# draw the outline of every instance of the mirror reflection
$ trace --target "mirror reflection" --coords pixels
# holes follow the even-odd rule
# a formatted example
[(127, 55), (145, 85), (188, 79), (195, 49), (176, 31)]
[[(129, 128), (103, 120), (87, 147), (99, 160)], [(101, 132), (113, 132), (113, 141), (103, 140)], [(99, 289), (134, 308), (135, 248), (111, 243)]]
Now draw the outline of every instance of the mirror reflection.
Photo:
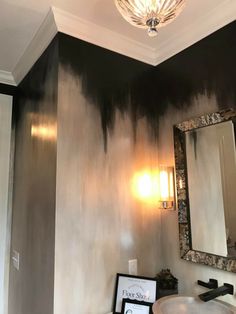
[(190, 211), (190, 216), (192, 243), (192, 249), (195, 250), (222, 256), (236, 256), (236, 251), (235, 247), (236, 239), (236, 212), (235, 208), (236, 200), (236, 194), (234, 190), (236, 183), (236, 163), (234, 125), (231, 121), (221, 123), (185, 132), (187, 170), (188, 180), (188, 188)]
[(193, 262), (211, 266), (219, 269), (236, 273), (236, 251), (235, 246), (236, 238), (235, 234), (236, 226), (235, 193), (234, 189), (236, 181), (235, 130), (236, 116), (236, 112), (230, 108), (225, 110), (211, 113), (185, 121), (174, 126), (175, 167), (176, 173), (176, 185), (178, 210), (180, 254), (182, 259)]

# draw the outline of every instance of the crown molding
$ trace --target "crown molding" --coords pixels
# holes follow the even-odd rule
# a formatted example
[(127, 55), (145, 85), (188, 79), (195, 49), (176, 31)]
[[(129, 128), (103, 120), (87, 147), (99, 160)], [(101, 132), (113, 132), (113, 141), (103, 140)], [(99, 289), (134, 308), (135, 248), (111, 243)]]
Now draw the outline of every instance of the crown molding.
[(9, 85), (16, 86), (16, 83), (13, 76), (11, 72), (8, 72), (0, 70), (0, 83)]
[(113, 31), (109, 29), (89, 21), (80, 18), (72, 14), (62, 10), (55, 7), (51, 7), (53, 12), (58, 31), (66, 34), (83, 40), (88, 42), (132, 58), (149, 64), (154, 64), (156, 55), (155, 49), (147, 45), (145, 45), (126, 36)]
[(176, 29), (172, 36), (170, 36), (156, 48), (145, 45), (126, 36), (115, 32), (89, 21), (80, 18), (72, 14), (55, 7), (51, 8), (39, 29), (21, 57), (19, 59), (12, 73), (3, 71), (0, 71), (0, 82), (11, 85), (18, 85), (41, 55), (48, 46), (58, 31), (102, 47), (148, 64), (156, 66), (171, 57), (219, 29), (236, 19), (236, 0), (223, 0), (221, 4), (215, 7), (211, 10), (197, 18), (191, 23), (180, 29)]
[(145, 63), (156, 66), (190, 46), (228, 24), (236, 19), (236, 0), (224, 0), (216, 7), (197, 18), (191, 23), (180, 29), (176, 29), (172, 36), (169, 36), (157, 49), (143, 44), (128, 37), (112, 31), (106, 28), (78, 17), (55, 7), (51, 7), (53, 12), (58, 31), (80, 39), (127, 56)]
[(54, 37), (57, 33), (57, 28), (55, 22), (53, 13), (51, 9), (50, 9), (46, 17), (30, 43), (23, 54), (18, 61), (12, 73), (16, 83), (18, 85), (29, 71), (34, 64), (42, 54), (48, 46)]
[(217, 6), (212, 10), (203, 15), (197, 19), (194, 20), (190, 25), (186, 25), (182, 30), (176, 30), (173, 36), (169, 37), (156, 51), (156, 57), (154, 63), (155, 66), (161, 63), (180, 52), (204, 38), (230, 23), (236, 20), (236, 0), (226, 0), (221, 2), (221, 4)]

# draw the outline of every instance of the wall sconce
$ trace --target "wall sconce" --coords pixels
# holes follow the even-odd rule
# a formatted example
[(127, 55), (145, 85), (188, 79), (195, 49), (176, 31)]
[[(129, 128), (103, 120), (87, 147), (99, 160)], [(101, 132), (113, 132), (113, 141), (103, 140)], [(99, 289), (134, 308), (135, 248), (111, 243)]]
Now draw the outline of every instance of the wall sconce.
[(133, 177), (132, 184), (133, 195), (138, 199), (142, 201), (147, 204), (155, 205), (162, 209), (174, 210), (174, 175), (172, 167), (167, 167), (161, 166), (156, 170), (151, 169), (146, 169), (142, 171), (136, 172)]
[(160, 194), (159, 199), (160, 205), (159, 203), (159, 208), (171, 210), (175, 210), (174, 203), (174, 194), (175, 196), (174, 189), (174, 171), (173, 167), (169, 167), (161, 166), (159, 168), (159, 186)]

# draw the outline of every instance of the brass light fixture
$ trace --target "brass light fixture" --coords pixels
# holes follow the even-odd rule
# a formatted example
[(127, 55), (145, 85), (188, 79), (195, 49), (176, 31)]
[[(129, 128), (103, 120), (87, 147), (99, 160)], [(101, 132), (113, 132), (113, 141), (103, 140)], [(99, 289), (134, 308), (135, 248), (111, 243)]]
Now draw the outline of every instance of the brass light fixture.
[(182, 10), (186, 1), (187, 0), (115, 0), (115, 3), (118, 10), (124, 18), (126, 20), (131, 24), (137, 27), (147, 29), (149, 36), (153, 37), (157, 35), (157, 29), (168, 24), (176, 18)]

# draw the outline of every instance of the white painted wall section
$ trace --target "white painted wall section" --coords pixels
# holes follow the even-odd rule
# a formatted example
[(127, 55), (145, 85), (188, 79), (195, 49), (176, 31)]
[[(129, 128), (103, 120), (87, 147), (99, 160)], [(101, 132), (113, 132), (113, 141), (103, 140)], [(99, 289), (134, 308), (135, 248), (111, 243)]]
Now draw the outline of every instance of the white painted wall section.
[(9, 181), (10, 159), (11, 135), (12, 106), (12, 97), (6, 95), (0, 94), (0, 314), (6, 314), (7, 304), (7, 299), (9, 268), (9, 239), (10, 235), (8, 213), (8, 195)]

